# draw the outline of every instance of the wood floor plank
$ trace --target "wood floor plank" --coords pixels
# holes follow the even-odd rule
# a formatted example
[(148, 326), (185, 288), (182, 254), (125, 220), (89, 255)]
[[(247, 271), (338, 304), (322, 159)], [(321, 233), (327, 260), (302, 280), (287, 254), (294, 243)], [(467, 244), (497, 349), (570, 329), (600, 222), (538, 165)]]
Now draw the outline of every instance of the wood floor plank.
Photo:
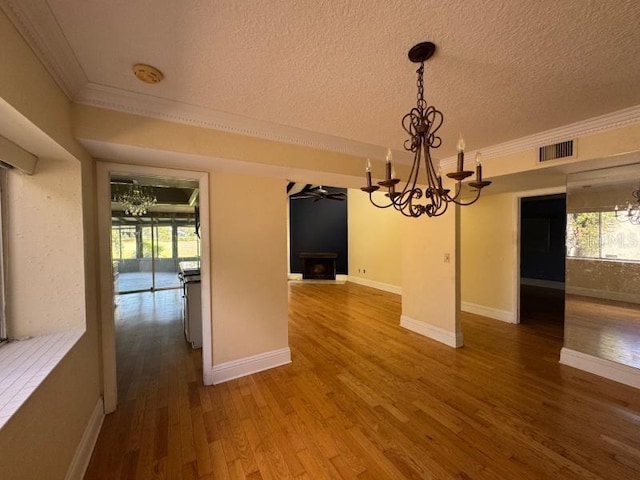
[(289, 339), (292, 364), (211, 387), (202, 386), (201, 354), (187, 346), (181, 330), (179, 300), (175, 292), (142, 293), (119, 298), (117, 330), (119, 409), (105, 418), (85, 479), (137, 478), (206, 479), (402, 479), (627, 480), (640, 478), (640, 395), (637, 390), (557, 363), (562, 345), (562, 319), (540, 313), (515, 326), (469, 314), (461, 316), (466, 345), (456, 350), (399, 327), (401, 297), (358, 285), (290, 284)]

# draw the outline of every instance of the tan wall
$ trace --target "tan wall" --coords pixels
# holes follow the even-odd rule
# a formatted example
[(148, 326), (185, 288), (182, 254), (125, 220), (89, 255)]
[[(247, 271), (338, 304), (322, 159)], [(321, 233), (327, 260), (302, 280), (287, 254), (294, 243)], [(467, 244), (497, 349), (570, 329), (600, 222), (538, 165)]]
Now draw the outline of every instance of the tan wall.
[[(349, 276), (393, 286), (399, 288), (402, 283), (402, 215), (392, 208), (384, 209), (375, 208), (370, 202), (367, 194), (359, 190), (348, 189), (348, 238), (349, 260)], [(384, 202), (385, 197), (380, 193), (379, 203)]]
[[(456, 249), (456, 211), (452, 206), (443, 216), (431, 218), (421, 217), (417, 219), (408, 218), (403, 220), (402, 241), (403, 248), (402, 301), (402, 315), (453, 334), (459, 331), (459, 322), (456, 303), (456, 262), (458, 261)], [(444, 254), (449, 254), (450, 262), (445, 264)]]
[[(0, 431), (0, 470), (3, 479), (64, 478), (91, 414), (100, 396), (99, 351), (95, 275), (95, 247), (88, 244), (83, 255), (82, 236), (85, 244), (95, 242), (95, 212), (91, 198), (94, 193), (92, 164), (89, 156), (70, 134), (69, 102), (4, 15), (0, 13), (0, 60), (3, 66), (0, 70), (0, 95), (3, 111), (11, 110), (12, 116), (2, 116), (0, 134), (43, 158), (33, 178), (20, 180), (24, 182), (33, 181), (22, 190), (36, 195), (31, 204), (37, 220), (45, 222), (53, 231), (54, 240), (59, 240), (62, 233), (46, 216), (53, 213), (45, 205), (50, 201), (64, 210), (54, 215), (68, 215), (69, 219), (56, 218), (68, 229), (65, 234), (75, 248), (72, 252), (67, 244), (55, 246), (63, 256), (69, 255), (70, 272), (60, 271), (59, 259), (50, 259), (36, 251), (38, 271), (30, 274), (51, 279), (56, 272), (70, 285), (52, 287), (63, 297), (65, 304), (47, 292), (41, 279), (35, 280), (28, 293), (11, 285), (15, 293), (31, 303), (41, 303), (38, 307), (21, 305), (16, 311), (42, 312), (47, 309), (46, 328), (41, 318), (37, 320), (40, 327), (55, 330), (77, 325), (83, 313), (87, 331), (50, 375)], [(31, 232), (23, 217), (17, 221), (25, 227), (24, 233)], [(39, 230), (40, 239), (44, 241), (48, 231)], [(58, 176), (70, 174), (62, 185)], [(35, 248), (36, 239), (24, 239)], [(13, 318), (12, 323), (28, 321), (33, 321)], [(70, 314), (74, 317), (70, 323), (66, 316)], [(16, 193), (14, 178), (10, 183)], [(71, 272), (80, 274), (70, 279)], [(80, 196), (87, 201), (82, 206)], [(85, 268), (78, 270), (83, 261)]]
[(8, 177), (8, 235), (7, 250), (9, 277), (7, 307), (8, 331), (12, 337), (34, 336), (85, 328), (84, 273), (83, 244), (81, 182), (81, 165), (77, 160), (55, 159), (39, 159), (37, 174), (30, 177), (10, 170)]
[(98, 390), (95, 358), (96, 354), (95, 340), (87, 333), (58, 365), (0, 431), (0, 467), (3, 480), (64, 479), (70, 463), (98, 398)]
[[(542, 163), (538, 161), (538, 149), (531, 149), (517, 152), (497, 157), (489, 158), (483, 162), (483, 171), (487, 179), (494, 177), (520, 172), (546, 169), (567, 165), (567, 171), (580, 171), (579, 167), (574, 169), (571, 164), (598, 159), (607, 159), (603, 162), (586, 162), (589, 166), (584, 169), (588, 170), (610, 166), (612, 162), (619, 160), (613, 156), (640, 151), (640, 123), (637, 124), (609, 130), (578, 138), (576, 142), (576, 157), (566, 160), (558, 160)], [(533, 188), (545, 188), (544, 184)], [(487, 187), (488, 194), (491, 187)], [(610, 161), (607, 157), (612, 157)]]
[(287, 294), (286, 181), (216, 172), (211, 175), (210, 196), (212, 299), (213, 365), (271, 351), (288, 347), (288, 303)]
[(516, 218), (514, 218), (514, 201), (513, 194), (485, 195), (475, 204), (461, 209), (461, 291), (462, 301), (505, 312), (513, 312), (513, 292), (516, 266), (514, 261)]
[[(259, 164), (288, 168), (298, 168), (312, 171), (329, 172), (352, 176), (359, 179), (364, 178), (363, 169), (364, 160), (353, 156), (251, 137), (200, 127), (133, 115), (84, 105), (74, 105), (74, 124), (77, 137), (126, 145), (136, 145), (145, 147), (219, 159), (242, 161), (257, 164), (255, 168), (259, 168)], [(214, 167), (214, 163), (210, 162), (209, 168)], [(160, 166), (155, 159), (153, 164)]]

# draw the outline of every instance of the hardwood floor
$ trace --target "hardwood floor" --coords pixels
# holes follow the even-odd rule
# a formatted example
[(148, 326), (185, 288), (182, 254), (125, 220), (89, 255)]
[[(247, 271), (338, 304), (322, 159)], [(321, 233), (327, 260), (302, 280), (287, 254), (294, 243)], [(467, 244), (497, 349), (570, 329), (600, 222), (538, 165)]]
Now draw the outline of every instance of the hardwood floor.
[(537, 329), (535, 325), (512, 325), (469, 314), (463, 315), (464, 348), (455, 350), (398, 327), (401, 306), (399, 296), (348, 283), (344, 285), (290, 284), (289, 330), (293, 364), (212, 387), (201, 387), (200, 354), (188, 348), (180, 333), (179, 312), (170, 310), (162, 296), (173, 292), (144, 293), (151, 315), (132, 305), (119, 305), (118, 344), (120, 403), (117, 411), (106, 417), (85, 479), (141, 478), (200, 479), (404, 479), (636, 479), (640, 470), (640, 391), (558, 364), (561, 339), (547, 328)]

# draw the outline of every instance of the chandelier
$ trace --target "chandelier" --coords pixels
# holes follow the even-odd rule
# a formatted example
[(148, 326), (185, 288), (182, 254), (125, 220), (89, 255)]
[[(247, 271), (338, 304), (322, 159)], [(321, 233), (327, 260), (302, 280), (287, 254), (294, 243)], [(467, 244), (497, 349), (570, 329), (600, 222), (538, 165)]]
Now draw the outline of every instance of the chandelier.
[(632, 224), (636, 225), (640, 225), (640, 185), (639, 188), (633, 191), (632, 195), (635, 199), (635, 205), (627, 201), (627, 206), (624, 210), (620, 211), (618, 205), (615, 206), (615, 216), (619, 221), (624, 222), (628, 221)]
[(122, 203), (124, 207), (124, 211), (126, 215), (136, 216), (140, 216), (147, 213), (148, 208), (156, 204), (157, 200), (153, 193), (153, 191), (150, 187), (146, 189), (140, 185), (132, 184), (128, 191), (118, 195), (115, 201)]
[[(405, 150), (412, 152), (414, 156), (412, 168), (405, 186), (400, 190), (395, 187), (400, 181), (395, 175), (392, 165), (391, 149), (388, 149), (386, 159), (386, 178), (377, 185), (372, 185), (370, 160), (367, 162), (366, 173), (367, 186), (360, 188), (369, 194), (370, 203), (379, 208), (387, 208), (392, 206), (407, 217), (418, 217), (425, 214), (429, 217), (439, 216), (445, 213), (450, 202), (464, 206), (474, 204), (479, 198), (482, 189), (492, 183), (482, 179), (481, 154), (476, 154), (476, 179), (468, 184), (473, 190), (474, 194), (470, 200), (463, 201), (461, 197), (463, 180), (472, 175), (474, 171), (464, 171), (464, 141), (461, 135), (457, 147), (457, 168), (455, 172), (450, 173), (446, 176), (456, 181), (455, 192), (443, 187), (441, 173), (434, 167), (430, 152), (430, 148), (438, 148), (441, 144), (441, 138), (436, 134), (443, 121), (443, 114), (433, 106), (428, 105), (424, 98), (423, 76), (424, 72), (424, 62), (432, 56), (436, 46), (431, 42), (422, 42), (409, 49), (408, 57), (412, 62), (419, 63), (417, 85), (417, 105), (402, 118), (402, 126), (409, 136), (404, 145)], [(372, 194), (382, 187), (387, 189), (388, 203), (382, 205), (375, 202)], [(420, 171), (423, 166), (424, 159), (425, 181), (419, 182)], [(424, 190), (416, 185), (424, 185)]]

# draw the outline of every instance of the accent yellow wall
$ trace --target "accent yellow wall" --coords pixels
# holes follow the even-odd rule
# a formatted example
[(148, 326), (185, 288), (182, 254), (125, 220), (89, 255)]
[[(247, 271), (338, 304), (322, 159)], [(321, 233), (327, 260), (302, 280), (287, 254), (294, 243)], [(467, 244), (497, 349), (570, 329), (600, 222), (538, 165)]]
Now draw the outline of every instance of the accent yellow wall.
[(484, 195), (476, 204), (461, 209), (461, 297), (463, 304), (467, 303), (499, 311), (504, 315), (514, 315), (513, 305), (515, 269), (515, 258), (517, 218), (514, 217), (514, 194)]
[[(348, 237), (349, 259), (349, 278), (357, 282), (376, 287), (400, 290), (402, 282), (402, 215), (393, 208), (381, 209), (376, 208), (370, 203), (368, 194), (359, 190), (348, 189)], [(378, 200), (382, 205), (386, 198), (383, 194), (378, 194)]]

